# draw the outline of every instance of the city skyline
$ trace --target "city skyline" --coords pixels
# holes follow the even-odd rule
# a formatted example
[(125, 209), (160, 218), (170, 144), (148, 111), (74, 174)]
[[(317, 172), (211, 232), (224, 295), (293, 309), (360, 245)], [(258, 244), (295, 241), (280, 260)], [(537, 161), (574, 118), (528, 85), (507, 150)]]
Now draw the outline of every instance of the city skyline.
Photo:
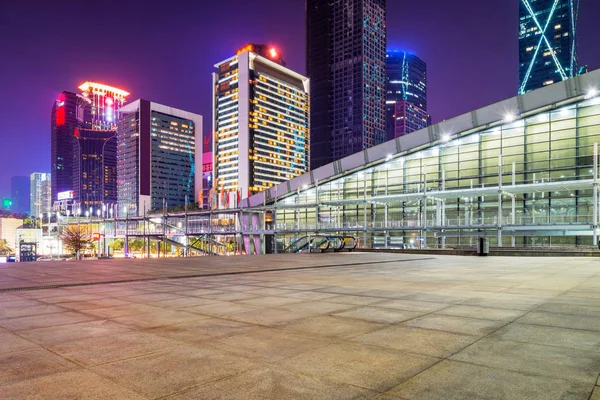
[[(77, 26), (87, 24), (83, 18), (90, 6), (68, 1), (38, 8), (42, 11), (33, 15), (27, 13), (29, 6), (25, 4), (0, 5), (0, 31), (2, 44), (12, 56), (2, 67), (2, 80), (8, 100), (0, 112), (6, 124), (2, 135), (7, 139), (6, 154), (0, 163), (0, 195), (4, 197), (10, 194), (10, 178), (15, 175), (26, 175), (35, 171), (49, 172), (49, 106), (63, 90), (72, 90), (88, 79), (111, 83), (132, 93), (132, 98), (147, 97), (204, 115), (204, 131), (209, 132), (206, 116), (210, 115), (210, 72), (214, 63), (226, 58), (232, 50), (249, 42), (262, 42), (274, 45), (281, 51), (289, 67), (301, 73), (305, 72), (304, 45), (304, 1), (277, 2), (264, 0), (251, 6), (241, 1), (233, 1), (236, 11), (247, 17), (226, 33), (220, 30), (216, 40), (198, 40), (204, 38), (214, 38), (218, 27), (219, 15), (226, 12), (215, 7), (214, 22), (192, 25), (198, 18), (193, 10), (201, 11), (201, 5), (181, 1), (173, 12), (184, 6), (190, 13), (179, 13), (177, 22), (164, 22), (164, 28), (153, 33), (152, 23), (138, 32), (106, 31), (97, 39), (99, 47), (80, 45), (91, 38), (83, 37), (63, 38)], [(432, 0), (407, 8), (389, 1), (387, 24), (389, 48), (398, 48), (418, 54), (429, 66), (429, 110), (435, 122), (512, 96), (518, 81), (518, 1), (491, 5), (468, 0), (460, 10), (445, 2)], [(593, 16), (600, 12), (600, 5), (582, 1), (579, 25), (579, 60), (592, 70), (600, 66), (600, 55), (594, 53)], [(98, 16), (108, 16), (113, 23), (124, 22), (135, 13), (144, 21), (172, 11), (152, 5), (146, 7), (139, 13), (140, 2), (132, 1), (122, 5), (117, 15), (111, 7), (99, 7)], [(162, 58), (151, 67), (139, 68), (156, 56), (153, 41), (167, 35), (175, 41), (175, 49), (185, 51), (186, 57)], [(258, 12), (264, 6), (283, 17), (271, 24), (261, 24), (267, 17)], [(139, 48), (132, 49), (127, 44), (132, 38), (145, 39)], [(55, 25), (55, 20), (72, 20), (73, 24)], [(98, 61), (98, 49), (107, 59)], [(424, 24), (430, 26), (430, 30), (416, 29)], [(484, 29), (492, 35), (479, 35)], [(465, 29), (454, 29), (458, 24)]]

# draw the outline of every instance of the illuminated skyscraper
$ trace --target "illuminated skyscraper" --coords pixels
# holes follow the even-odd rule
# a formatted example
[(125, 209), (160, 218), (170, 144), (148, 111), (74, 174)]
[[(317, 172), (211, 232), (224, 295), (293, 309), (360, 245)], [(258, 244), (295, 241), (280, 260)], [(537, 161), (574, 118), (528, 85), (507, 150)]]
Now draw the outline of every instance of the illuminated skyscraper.
[(213, 187), (220, 192), (240, 192), (242, 198), (246, 198), (249, 192), (254, 193), (262, 191), (276, 184), (300, 175), (308, 170), (309, 82), (307, 78), (279, 64), (280, 56), (276, 50), (269, 50), (266, 58), (245, 48), (236, 55), (215, 65), (219, 72), (213, 74)]
[(116, 203), (117, 199), (117, 191), (116, 150), (117, 146), (116, 137), (116, 130), (106, 130), (79, 128), (74, 133), (73, 147), (74, 160), (73, 169), (73, 201), (83, 210), (91, 209), (95, 212), (105, 206)]
[[(79, 168), (81, 162), (80, 158), (75, 158), (74, 149), (79, 148), (83, 138), (77, 140), (76, 131), (85, 132), (85, 140), (93, 140), (94, 131), (98, 131), (97, 140), (103, 140), (109, 130), (116, 134), (116, 125), (119, 115), (118, 110), (124, 103), (128, 93), (120, 89), (94, 82), (86, 82), (79, 86), (81, 93), (75, 93), (66, 91), (62, 92), (52, 107), (51, 124), (51, 157), (52, 203), (58, 200), (58, 193), (75, 192), (74, 181), (74, 168)], [(78, 196), (71, 199), (76, 203), (86, 203), (85, 199), (98, 198), (97, 194), (84, 193), (87, 189), (88, 185), (79, 185)], [(105, 160), (111, 156), (106, 154), (103, 158), (106, 166), (115, 162)]]
[(519, 94), (570, 78), (578, 74), (577, 41), (577, 24), (579, 9), (579, 0), (519, 0)]
[(307, 24), (307, 74), (311, 82), (311, 170), (318, 167), (386, 141), (386, 116), (385, 107), (386, 85), (386, 0), (306, 0)]
[(117, 196), (119, 207), (119, 215), (143, 215), (145, 211), (162, 209), (164, 203), (168, 207), (185, 205), (186, 197), (190, 203), (199, 200), (196, 196), (200, 190), (202, 177), (202, 116), (145, 100), (138, 99), (118, 110), (121, 116), (118, 123), (117, 174)]
[(387, 51), (386, 58), (387, 89), (386, 98), (387, 138), (389, 140), (412, 132), (424, 128), (430, 124), (430, 118), (427, 112), (427, 64), (415, 55), (401, 51)]
[(30, 175), (30, 213), (32, 217), (39, 218), (44, 214), (51, 210), (51, 178), (49, 173), (43, 173), (35, 172)]

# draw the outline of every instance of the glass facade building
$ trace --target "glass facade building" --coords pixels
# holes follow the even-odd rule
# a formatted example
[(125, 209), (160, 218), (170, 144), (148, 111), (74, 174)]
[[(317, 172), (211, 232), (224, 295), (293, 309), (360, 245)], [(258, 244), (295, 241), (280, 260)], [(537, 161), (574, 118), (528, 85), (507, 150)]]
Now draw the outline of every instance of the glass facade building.
[[(341, 161), (342, 165), (330, 164), (299, 177), (261, 196), (253, 196), (243, 204), (243, 211), (272, 214), (272, 228), (263, 228), (265, 234), (275, 235), (280, 250), (303, 235), (328, 234), (350, 234), (359, 238), (363, 247), (384, 248), (465, 246), (474, 245), (479, 237), (487, 237), (493, 246), (593, 246), (598, 240), (598, 144), (600, 140), (600, 69), (440, 123), (358, 153)], [(251, 225), (241, 228), (252, 232)]]
[(119, 215), (143, 215), (146, 211), (160, 210), (164, 207), (184, 206), (188, 202), (199, 201), (196, 195), (201, 191), (202, 129), (202, 116), (140, 99), (120, 108), (121, 117), (118, 123), (117, 171)]
[[(81, 161), (74, 152), (81, 141), (77, 141), (76, 134), (77, 130), (98, 130), (101, 137), (105, 134), (101, 132), (112, 130), (115, 134), (119, 114), (118, 109), (124, 104), (129, 93), (117, 88), (94, 82), (86, 82), (79, 86), (81, 93), (63, 91), (53, 105), (51, 116), (51, 160), (52, 200), (53, 204), (58, 201), (58, 193), (75, 191), (74, 183), (74, 168), (79, 168)], [(97, 194), (82, 194), (80, 198), (97, 198)], [(78, 192), (85, 191), (87, 186), (79, 185)]]
[(248, 194), (259, 192), (304, 173), (308, 170), (308, 132), (309, 104), (308, 79), (274, 61), (247, 50), (243, 49), (237, 55), (216, 65), (218, 72), (213, 74), (213, 189), (221, 193), (218, 202), (213, 199), (217, 196), (209, 196), (210, 207), (234, 205), (223, 198), (246, 198)]
[(73, 174), (73, 201), (78, 208), (95, 212), (104, 205), (115, 204), (117, 200), (117, 164), (116, 159), (117, 139), (115, 130), (106, 130), (79, 128), (75, 130), (73, 153), (74, 157)]
[(25, 176), (15, 176), (11, 178), (11, 189), (12, 211), (16, 213), (23, 213), (30, 214), (30, 181), (29, 177)]
[(44, 214), (51, 211), (51, 177), (49, 173), (43, 173), (35, 172), (30, 175), (30, 213), (32, 217), (39, 218)]
[(387, 140), (389, 140), (415, 131), (424, 128), (430, 124), (430, 117), (427, 113), (427, 70), (426, 63), (416, 56), (407, 52), (388, 50), (386, 56), (386, 73), (387, 77), (386, 100)]
[(578, 74), (577, 39), (577, 24), (579, 9), (579, 0), (520, 0), (519, 5), (519, 95), (523, 93), (570, 78)]
[(386, 141), (386, 116), (385, 112), (386, 72), (386, 0), (308, 0), (306, 4), (307, 22), (307, 74), (311, 81), (311, 170), (380, 143)]

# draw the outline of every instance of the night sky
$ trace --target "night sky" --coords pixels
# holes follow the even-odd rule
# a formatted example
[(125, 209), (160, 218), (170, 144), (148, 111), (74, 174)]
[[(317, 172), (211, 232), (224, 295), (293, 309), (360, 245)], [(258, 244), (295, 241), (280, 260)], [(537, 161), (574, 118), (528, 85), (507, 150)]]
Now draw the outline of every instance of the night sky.
[[(50, 171), (50, 110), (61, 90), (76, 91), (79, 84), (89, 79), (121, 88), (130, 92), (129, 101), (141, 98), (203, 114), (205, 132), (210, 131), (211, 107), (211, 74), (214, 64), (231, 56), (236, 49), (249, 42), (273, 44), (279, 48), (290, 68), (305, 74), (305, 35), (304, 0), (162, 0), (28, 1), (0, 1), (0, 88), (3, 93), (0, 110), (0, 151), (0, 196), (10, 195), (10, 176)], [(518, 0), (483, 1), (479, 0), (388, 0), (388, 48), (408, 50), (422, 58), (428, 65), (428, 104), (434, 123), (516, 95), (518, 78)], [(592, 70), (600, 67), (600, 31), (595, 25), (600, 15), (600, 0), (582, 0), (579, 24), (579, 59)]]

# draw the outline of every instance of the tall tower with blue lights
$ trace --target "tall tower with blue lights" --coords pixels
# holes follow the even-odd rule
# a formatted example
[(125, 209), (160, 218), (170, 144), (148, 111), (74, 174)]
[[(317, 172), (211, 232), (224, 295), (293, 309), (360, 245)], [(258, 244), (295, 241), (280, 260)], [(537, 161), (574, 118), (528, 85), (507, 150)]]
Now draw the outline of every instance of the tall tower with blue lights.
[(388, 50), (386, 56), (386, 71), (387, 77), (386, 102), (387, 140), (402, 136), (417, 130), (424, 128), (430, 124), (431, 119), (427, 111), (427, 67), (425, 62), (415, 55), (408, 52), (396, 50)]
[(579, 71), (577, 52), (577, 23), (579, 11), (579, 0), (519, 0), (519, 84), (518, 93), (522, 94), (578, 75)]

